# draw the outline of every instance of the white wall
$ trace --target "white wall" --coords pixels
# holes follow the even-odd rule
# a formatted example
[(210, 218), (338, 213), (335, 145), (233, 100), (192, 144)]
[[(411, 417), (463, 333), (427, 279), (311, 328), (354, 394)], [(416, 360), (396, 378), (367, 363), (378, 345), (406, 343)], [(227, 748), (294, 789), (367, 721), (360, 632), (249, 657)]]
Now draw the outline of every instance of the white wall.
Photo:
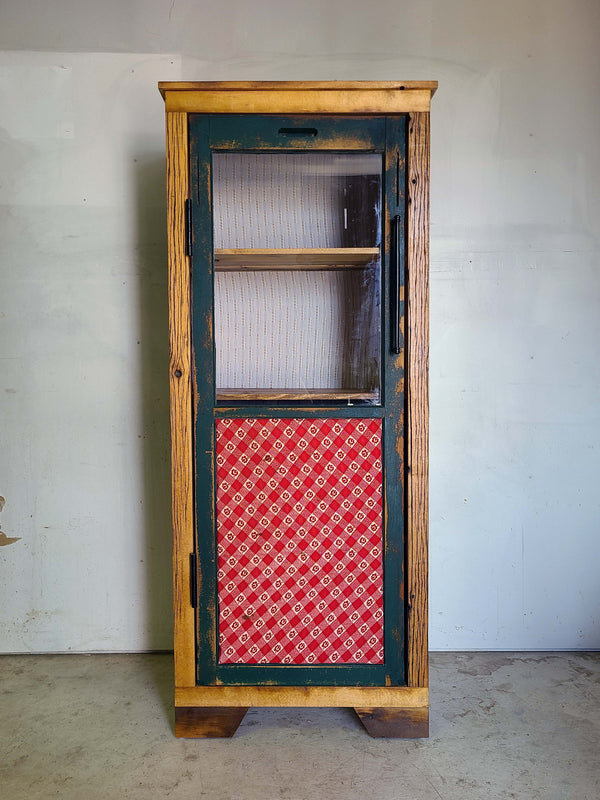
[(171, 628), (163, 103), (155, 87), (159, 79), (439, 79), (432, 110), (431, 413), (431, 646), (435, 649), (599, 648), (599, 580), (600, 368), (599, 149), (600, 7), (595, 0), (511, 0), (502, 4), (472, 0), (281, 2), (106, 1), (30, 2), (5, 4), (0, 12), (0, 294), (0, 493), (7, 501), (0, 515), (1, 531), (15, 542), (0, 547), (0, 650), (5, 651), (128, 650), (170, 647)]

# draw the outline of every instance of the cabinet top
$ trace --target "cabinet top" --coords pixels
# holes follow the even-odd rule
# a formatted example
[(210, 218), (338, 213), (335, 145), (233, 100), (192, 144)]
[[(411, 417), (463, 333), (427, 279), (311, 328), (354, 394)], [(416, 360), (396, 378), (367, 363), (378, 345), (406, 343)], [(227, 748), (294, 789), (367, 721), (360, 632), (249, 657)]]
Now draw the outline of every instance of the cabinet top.
[(223, 82), (212, 81), (208, 82), (159, 82), (158, 87), (164, 99), (167, 111), (194, 113), (241, 113), (310, 114), (389, 114), (417, 111), (429, 111), (431, 98), (438, 86), (437, 81), (252, 81), (245, 82), (231, 81)]

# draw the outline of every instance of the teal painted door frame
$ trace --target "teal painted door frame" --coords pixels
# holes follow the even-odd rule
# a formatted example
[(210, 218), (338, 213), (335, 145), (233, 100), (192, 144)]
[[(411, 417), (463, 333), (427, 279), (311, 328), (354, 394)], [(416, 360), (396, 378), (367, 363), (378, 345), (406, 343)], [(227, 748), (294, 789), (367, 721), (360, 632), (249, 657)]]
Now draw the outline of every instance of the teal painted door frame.
[[(404, 514), (404, 428), (405, 406), (404, 381), (404, 280), (406, 200), (406, 116), (380, 117), (328, 117), (327, 116), (223, 115), (190, 115), (190, 193), (192, 268), (192, 332), (195, 378), (196, 547), (197, 685), (234, 684), (393, 686), (405, 685)], [(212, 155), (214, 151), (259, 152), (326, 152), (382, 154), (381, 360), (381, 404), (370, 406), (325, 404), (318, 406), (302, 404), (244, 405), (225, 407), (217, 405), (215, 379), (213, 234), (212, 215)], [(218, 633), (215, 486), (215, 418), (240, 417), (375, 417), (383, 419), (384, 665), (218, 665)]]

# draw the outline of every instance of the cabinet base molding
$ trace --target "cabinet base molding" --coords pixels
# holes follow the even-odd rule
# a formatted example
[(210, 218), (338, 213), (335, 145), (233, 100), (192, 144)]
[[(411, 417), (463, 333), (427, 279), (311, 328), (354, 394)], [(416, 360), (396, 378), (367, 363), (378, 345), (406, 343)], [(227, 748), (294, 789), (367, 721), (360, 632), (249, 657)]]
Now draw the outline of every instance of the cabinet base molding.
[(427, 706), (412, 708), (358, 708), (354, 709), (370, 736), (376, 738), (427, 738), (429, 734), (429, 710)]
[(180, 738), (232, 738), (249, 708), (243, 707), (175, 707), (175, 735)]
[(423, 738), (428, 736), (429, 710), (428, 688), (411, 687), (293, 687), (239, 686), (201, 686), (176, 689), (175, 733), (178, 738), (194, 738), (232, 737), (250, 707), (348, 707), (354, 709), (370, 736), (393, 738)]
[(212, 686), (178, 687), (175, 691), (175, 703), (177, 707), (289, 707), (332, 707), (369, 708), (427, 708), (429, 704), (429, 688), (401, 686), (397, 687), (305, 686), (280, 686), (214, 685)]

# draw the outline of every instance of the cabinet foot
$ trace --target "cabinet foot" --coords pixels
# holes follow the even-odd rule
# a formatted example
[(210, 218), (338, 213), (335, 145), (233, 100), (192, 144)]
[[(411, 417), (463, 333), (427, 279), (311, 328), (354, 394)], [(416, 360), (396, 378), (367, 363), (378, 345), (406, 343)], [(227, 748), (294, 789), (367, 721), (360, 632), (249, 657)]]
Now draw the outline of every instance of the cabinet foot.
[(406, 708), (387, 707), (381, 708), (358, 708), (354, 709), (370, 736), (380, 738), (425, 738), (429, 736), (429, 707)]
[(175, 736), (182, 738), (207, 738), (232, 737), (248, 711), (248, 707), (175, 707)]

